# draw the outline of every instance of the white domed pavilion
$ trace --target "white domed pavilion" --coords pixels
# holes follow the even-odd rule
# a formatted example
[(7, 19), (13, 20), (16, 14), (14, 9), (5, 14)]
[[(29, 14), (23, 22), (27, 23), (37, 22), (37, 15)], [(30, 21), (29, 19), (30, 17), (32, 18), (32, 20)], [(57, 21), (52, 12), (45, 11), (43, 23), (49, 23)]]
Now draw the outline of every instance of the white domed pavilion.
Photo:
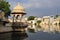
[(27, 24), (23, 22), (21, 22), (22, 18), (26, 13), (24, 12), (25, 10), (24, 9), (20, 4), (19, 2), (13, 9), (12, 11), (13, 19), (12, 27), (14, 31), (25, 31), (25, 29), (27, 26)]
[(13, 9), (12, 12), (13, 18), (16, 18), (13, 20), (17, 21), (18, 16), (20, 19), (20, 23), (21, 21), (21, 20), (23, 16), (23, 15), (27, 14), (23, 11), (25, 11), (23, 7), (21, 6), (19, 2), (18, 3)]

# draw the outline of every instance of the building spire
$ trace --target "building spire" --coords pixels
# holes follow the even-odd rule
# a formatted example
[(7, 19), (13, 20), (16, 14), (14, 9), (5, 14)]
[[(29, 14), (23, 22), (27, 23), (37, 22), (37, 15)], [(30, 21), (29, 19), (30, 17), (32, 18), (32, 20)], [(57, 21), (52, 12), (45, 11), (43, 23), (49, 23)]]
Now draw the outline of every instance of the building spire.
[(21, 5), (19, 1), (16, 6), (13, 8), (13, 12), (24, 12), (24, 9)]
[(18, 5), (20, 5), (20, 2), (18, 2)]

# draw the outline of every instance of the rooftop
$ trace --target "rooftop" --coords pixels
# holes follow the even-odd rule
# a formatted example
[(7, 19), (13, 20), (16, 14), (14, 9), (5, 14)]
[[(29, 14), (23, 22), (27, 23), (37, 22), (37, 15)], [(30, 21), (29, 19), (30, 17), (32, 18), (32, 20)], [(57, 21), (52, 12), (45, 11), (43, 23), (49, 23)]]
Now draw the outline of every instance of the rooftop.
[(18, 3), (13, 9), (12, 13), (17, 12), (25, 13), (24, 12), (25, 10), (24, 9), (19, 2)]

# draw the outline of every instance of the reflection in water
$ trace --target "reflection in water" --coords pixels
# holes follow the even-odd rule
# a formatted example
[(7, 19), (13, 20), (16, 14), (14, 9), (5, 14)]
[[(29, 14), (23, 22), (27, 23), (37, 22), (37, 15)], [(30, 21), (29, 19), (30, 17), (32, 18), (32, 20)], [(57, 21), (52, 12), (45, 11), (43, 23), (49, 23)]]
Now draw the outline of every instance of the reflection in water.
[(52, 33), (50, 32), (54, 33), (56, 32), (60, 33), (60, 26), (59, 25), (55, 26), (57, 25), (43, 25), (40, 27), (39, 27), (35, 25), (32, 26), (32, 28), (30, 24), (27, 29), (28, 30), (29, 29), (33, 29), (35, 33), (36, 32), (40, 31), (47, 32)]
[(11, 34), (13, 33), (1, 33), (0, 36), (0, 40), (11, 40)]
[[(37, 26), (33, 26), (34, 28), (33, 28), (34, 30), (32, 31), (34, 33), (28, 32), (28, 30), (26, 31), (26, 33), (25, 32), (24, 33), (21, 33), (21, 32), (10, 32), (10, 33), (2, 33), (0, 34), (0, 40), (59, 40), (60, 39), (60, 33), (58, 33), (57, 31), (60, 31), (60, 26), (56, 26), (55, 24), (54, 26), (48, 26), (47, 24), (46, 26), (41, 26), (41, 28), (37, 27)], [(47, 32), (43, 32), (43, 31), (49, 31), (50, 32), (50, 31), (54, 31), (55, 33), (47, 33)], [(44, 29), (42, 31), (40, 29)], [(34, 32), (34, 31), (37, 31), (37, 32)], [(27, 35), (27, 34), (29, 34)], [(56, 31), (56, 32), (55, 31)]]
[[(36, 33), (29, 33), (28, 31), (26, 35), (26, 33), (14, 32), (6, 33), (0, 34), (0, 40), (60, 40), (60, 33), (56, 34), (44, 32), (41, 31)], [(27, 34), (28, 34), (28, 35), (27, 36)]]
[(25, 33), (13, 32), (12, 35), (12, 40), (23, 40), (29, 36)]
[(0, 40), (23, 40), (29, 36), (25, 33), (15, 32), (11, 32), (9, 33), (4, 33), (0, 34)]

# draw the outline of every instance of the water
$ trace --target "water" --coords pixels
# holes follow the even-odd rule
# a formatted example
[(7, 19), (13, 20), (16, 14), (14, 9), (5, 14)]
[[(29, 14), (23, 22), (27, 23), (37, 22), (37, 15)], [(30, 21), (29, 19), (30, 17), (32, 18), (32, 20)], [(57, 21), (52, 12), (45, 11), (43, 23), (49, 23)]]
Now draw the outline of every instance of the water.
[(26, 32), (26, 33), (15, 32), (5, 33), (0, 34), (0, 40), (60, 40), (60, 34), (58, 33), (52, 34), (54, 33), (49, 33), (40, 31), (36, 33), (35, 33)]
[[(27, 30), (27, 31), (23, 33), (17, 32), (15, 32), (3, 33), (0, 34), (0, 40), (60, 40), (60, 33), (56, 32), (57, 33), (53, 32), (55, 33), (45, 30), (48, 32), (44, 32), (43, 30), (39, 30), (42, 28), (37, 27), (39, 28), (35, 27), (37, 28), (34, 27), (34, 30), (36, 31), (32, 31), (32, 32)], [(46, 29), (46, 26), (45, 27)], [(48, 25), (48, 27), (49, 27), (49, 26)], [(55, 27), (55, 26), (54, 25), (54, 27)], [(48, 30), (49, 30), (49, 29), (48, 28)], [(57, 30), (57, 29), (56, 28), (56, 30)]]

